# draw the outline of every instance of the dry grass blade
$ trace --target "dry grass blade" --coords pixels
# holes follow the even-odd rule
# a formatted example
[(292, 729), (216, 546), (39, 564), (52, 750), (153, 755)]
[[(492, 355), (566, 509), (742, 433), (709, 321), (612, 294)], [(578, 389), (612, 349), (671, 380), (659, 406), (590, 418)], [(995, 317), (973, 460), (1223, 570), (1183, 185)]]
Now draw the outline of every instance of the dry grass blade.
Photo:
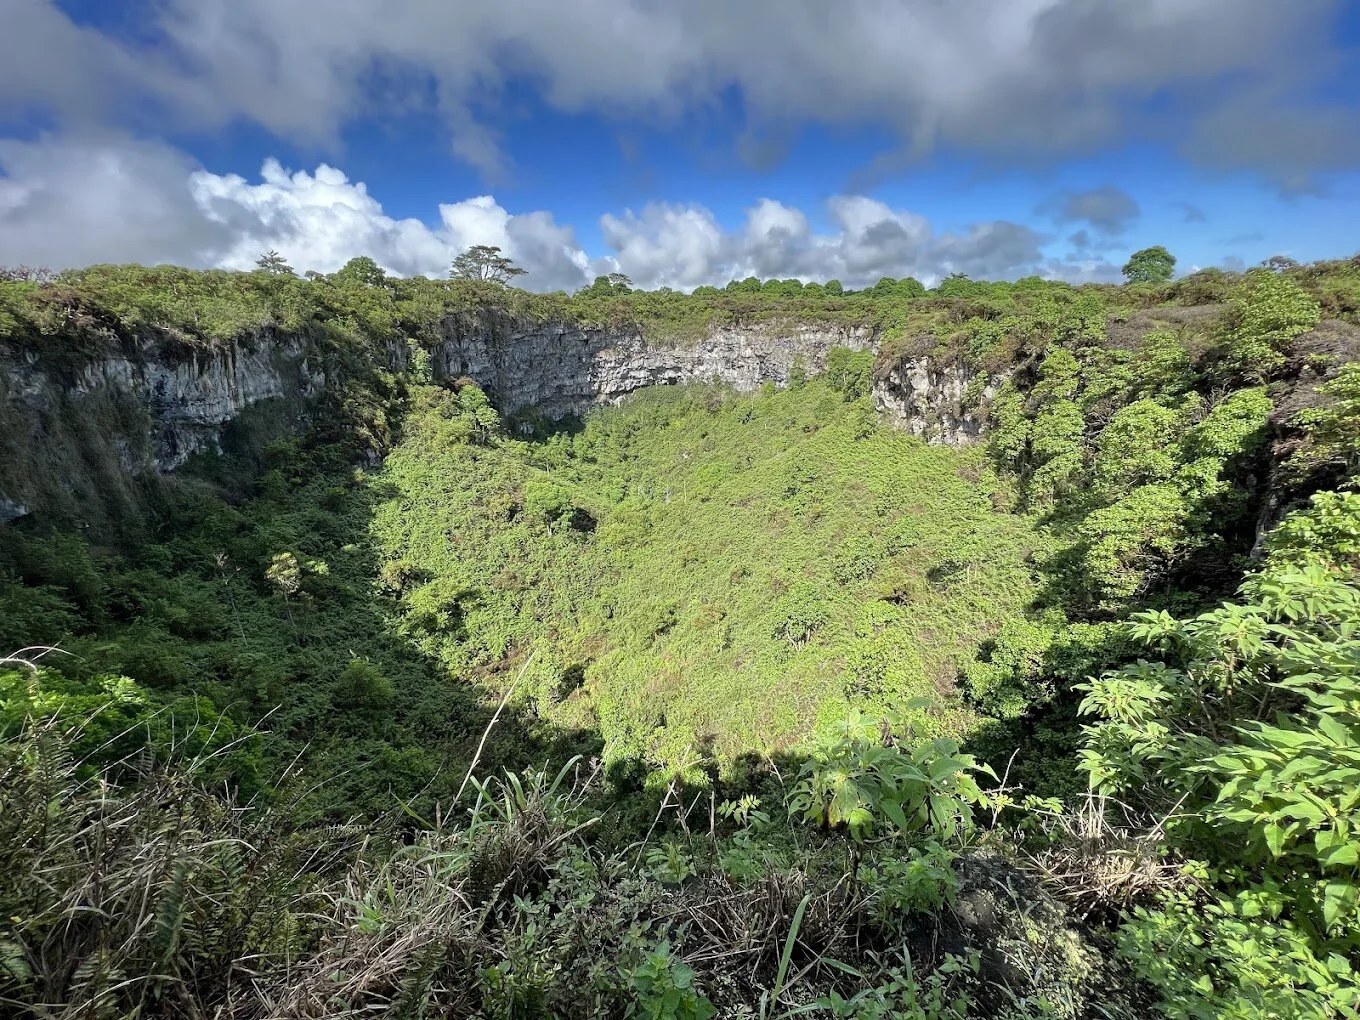
[[(118, 784), (105, 772), (93, 773), (69, 753), (69, 738), (54, 719), (31, 723), (0, 745), (0, 913), (10, 920), (0, 935), (0, 996), (12, 1003), (29, 1003), (34, 1016), (248, 1016), (254, 1008), (251, 973), (297, 952), (314, 926), (315, 879), (297, 877), (335, 854), (346, 839), (335, 831), (302, 835), (286, 821), (286, 811), (248, 811), (196, 784), (195, 773), (212, 759), (202, 755), (172, 772), (148, 760), (124, 763)], [(328, 836), (333, 841), (329, 852), (314, 843)]]
[(532, 663), (537, 653), (536, 649), (528, 658), (512, 683), (506, 691), (480, 739), (464, 779), (454, 798), (455, 805), (460, 799), (463, 793), (474, 774), (489, 735), (499, 718), (514, 691)]
[[(40, 668), (39, 661), (48, 654), (57, 653), (64, 655), (73, 655), (57, 646), (50, 646), (40, 645), (21, 648), (7, 656), (0, 657), (0, 666), (9, 665), (16, 665), (24, 667), (35, 672)], [(38, 653), (29, 657), (28, 653)]]
[[(1048, 845), (1025, 855), (1021, 865), (1041, 878), (1059, 897), (1072, 904), (1083, 919), (1106, 914), (1115, 915), (1158, 892), (1185, 884), (1179, 861), (1167, 858), (1160, 852), (1166, 818), (1152, 826), (1138, 825), (1127, 809), (1101, 794), (1089, 794), (1076, 810), (1043, 813), (1043, 826)], [(1118, 825), (1112, 818), (1117, 808), (1123, 812), (1124, 822)]]

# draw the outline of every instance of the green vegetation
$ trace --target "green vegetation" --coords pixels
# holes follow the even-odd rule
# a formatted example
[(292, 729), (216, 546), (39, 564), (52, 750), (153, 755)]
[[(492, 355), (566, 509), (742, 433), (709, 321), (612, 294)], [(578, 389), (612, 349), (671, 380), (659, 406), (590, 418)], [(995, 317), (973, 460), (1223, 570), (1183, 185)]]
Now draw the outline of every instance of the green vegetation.
[(527, 655), (535, 656), (520, 689), (541, 718), (602, 735), (607, 761), (628, 758), (667, 769), (731, 762), (746, 750), (773, 752), (805, 742), (816, 726), (836, 723), (852, 703), (878, 712), (920, 697), (939, 702), (921, 724), (958, 737), (969, 726), (970, 712), (954, 691), (957, 672), (1001, 620), (1020, 615), (1037, 591), (1031, 556), (1047, 554), (1051, 544), (1022, 518), (996, 512), (993, 497), (1005, 487), (985, 466), (982, 450), (961, 454), (883, 429), (864, 401), (850, 401), (816, 381), (768, 395), (732, 399), (715, 390), (659, 390), (590, 417), (581, 431), (539, 443), (483, 435), (477, 423), (486, 399), (476, 388), (416, 390), (404, 440), (388, 460), (380, 480), (393, 494), (376, 508), (372, 526), (397, 603), (397, 630), (456, 677), (506, 675), (492, 686), (504, 687)]
[[(70, 374), (110, 349), (171, 359), (275, 330), (309, 345), (328, 380), (303, 435), (263, 404), (239, 420), (223, 455), (200, 455), (169, 478), (128, 477), (98, 433), (140, 429), (136, 409), (89, 403), (89, 418), (59, 412), (36, 455), (8, 428), (0, 452), (7, 483), (41, 495), (31, 513), (0, 528), (0, 652), (0, 783), (0, 1003), (18, 1016), (910, 1017), (1328, 1018), (1360, 1011), (1360, 497), (1356, 494), (1360, 263), (1274, 264), (1239, 275), (1206, 271), (1168, 283), (1173, 258), (1136, 254), (1124, 288), (887, 279), (867, 290), (754, 279), (689, 295), (641, 292), (609, 276), (573, 295), (527, 295), (491, 249), (466, 262), (468, 280), (392, 280), (367, 258), (305, 280), (267, 254), (254, 274), (113, 266), (0, 283), (0, 342)], [(634, 325), (657, 342), (688, 343), (712, 326), (801, 321), (877, 330), (879, 353), (833, 350), (821, 377), (800, 366), (785, 389), (738, 395), (714, 386), (665, 387), (568, 423), (506, 422), (472, 379), (436, 378), (434, 350), (446, 322), (472, 316), (494, 324), (548, 319)], [(988, 422), (983, 444), (939, 448), (880, 424), (870, 402), (874, 381), (903, 358), (924, 356), (973, 378), (959, 402)]]
[(1334, 379), (1318, 387), (1318, 393), (1330, 402), (1326, 405), (1307, 409), (1297, 416), (1296, 423), (1307, 431), (1304, 442), (1285, 465), (1291, 479), (1297, 483), (1311, 477), (1316, 481), (1336, 481), (1360, 474), (1360, 365), (1353, 362), (1341, 367)]
[(1119, 351), (1096, 345), (1052, 351), (1034, 366), (1028, 386), (1024, 376), (1013, 377), (998, 398), (998, 422), (989, 442), (997, 462), (1020, 477), (1023, 506), (1056, 516), (1079, 538), (1064, 582), (1066, 603), (1093, 611), (1119, 611), (1179, 569), (1204, 569), (1200, 564), (1222, 561), (1256, 523), (1243, 476), (1257, 468), (1273, 403), (1264, 388), (1250, 386), (1230, 391), (1215, 403), (1198, 389), (1181, 342), (1171, 333), (1153, 332), (1145, 336), (1141, 350)]
[[(168, 728), (170, 717), (212, 729), (224, 740), (267, 716), (267, 731), (234, 748), (231, 767), (245, 797), (262, 792), (262, 783), (304, 749), (324, 783), (305, 802), (309, 812), (338, 817), (385, 810), (395, 798), (434, 797), (457, 780), (442, 773), (447, 760), (467, 761), (489, 714), (476, 690), (441, 672), (417, 654), (387, 625), (382, 594), (374, 591), (375, 561), (365, 536), (375, 496), (364, 477), (320, 450), (305, 458), (285, 445), (268, 451), (252, 497), (234, 506), (199, 483), (172, 488), (141, 526), (142, 541), (125, 548), (100, 547), (71, 534), (29, 534), (16, 525), (0, 547), (0, 597), (7, 608), (0, 639), (8, 649), (59, 643), (63, 651), (42, 657), (43, 671), (9, 674), (9, 712), (17, 722), (27, 705), (56, 707), (62, 698), (98, 699), (112, 683)], [(512, 724), (500, 732), (493, 750), (519, 762), (512, 748), (525, 739)]]
[(1140, 907), (1120, 933), (1122, 948), (1160, 992), (1168, 1016), (1340, 1016), (1360, 1005), (1355, 969), (1360, 939), (1360, 677), (1360, 589), (1355, 580), (1360, 545), (1360, 496), (1350, 493), (1318, 493), (1311, 508), (1290, 518), (1272, 535), (1264, 566), (1243, 585), (1241, 599), (1186, 621), (1153, 612), (1135, 614), (1130, 632), (1162, 661), (1140, 660), (1091, 683), (1080, 711), (1099, 720), (1087, 728), (1083, 763), (1096, 789), (1128, 795), (1165, 818), (1165, 829), (1199, 888), (1168, 892), (1156, 906)]
[[(142, 761), (134, 774), (80, 776), (62, 736), (41, 722), (12, 733), (0, 747), (0, 903), (8, 923), (0, 931), (0, 994), (26, 1011), (28, 1003), (79, 1003), (96, 1015), (323, 1017), (356, 1015), (708, 1017), (730, 1015), (962, 1018), (975, 1003), (1054, 999), (1069, 1017), (1118, 993), (1115, 971), (1078, 952), (1079, 932), (1059, 908), (1037, 909), (1023, 874), (987, 854), (966, 871), (956, 849), (978, 836), (949, 794), (937, 789), (932, 816), (959, 819), (952, 838), (932, 829), (894, 830), (890, 814), (876, 815), (877, 838), (852, 848), (838, 835), (771, 819), (754, 795), (686, 811), (666, 810), (672, 822), (645, 857), (638, 845), (614, 849), (594, 836), (607, 824), (598, 771), (573, 758), (556, 771), (504, 772), (472, 783), (458, 820), (401, 834), (390, 824), (299, 828), (290, 799), (246, 812), (204, 787), (205, 756), (171, 770)], [(983, 957), (994, 939), (1011, 946), (1026, 971), (1009, 977)], [(957, 925), (947, 907), (965, 904), (995, 916), (972, 928)]]
[(1123, 268), (1123, 274), (1130, 283), (1165, 283), (1172, 278), (1176, 261), (1175, 257), (1163, 246), (1153, 246), (1134, 253)]

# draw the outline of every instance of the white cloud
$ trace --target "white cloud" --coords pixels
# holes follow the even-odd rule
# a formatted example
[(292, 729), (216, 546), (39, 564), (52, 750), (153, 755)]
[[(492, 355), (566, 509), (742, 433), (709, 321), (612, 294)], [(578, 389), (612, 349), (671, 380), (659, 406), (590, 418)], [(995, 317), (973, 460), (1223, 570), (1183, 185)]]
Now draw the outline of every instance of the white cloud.
[[(50, 0), (9, 0), (0, 39), (0, 105), (47, 112), (67, 120), (116, 116), (145, 129), (171, 114), (178, 124), (209, 129), (243, 118), (291, 140), (328, 143), (354, 118), (426, 109), (443, 115), (456, 153), (492, 174), (504, 168), (496, 137), (485, 125), (509, 83), (528, 84), (553, 108), (653, 123), (708, 109), (735, 93), (755, 130), (778, 136), (809, 122), (881, 126), (918, 154), (940, 144), (1009, 158), (1077, 151), (1129, 135), (1181, 144), (1198, 159), (1293, 177), (1354, 159), (1354, 110), (1309, 111), (1307, 99), (1318, 82), (1346, 67), (1330, 24), (1344, 0), (973, 0), (969, 4), (926, 0), (693, 0), (681, 4), (644, 0), (500, 0), (392, 0), (377, 17), (371, 0), (162, 0), (148, 9), (134, 41), (75, 26)], [(1260, 120), (1287, 124), (1288, 149), (1265, 151), (1234, 128)], [(1139, 100), (1155, 96), (1179, 116), (1140, 115)], [(1225, 78), (1250, 86), (1222, 88)]]
[(923, 216), (862, 195), (833, 196), (826, 204), (827, 231), (815, 231), (804, 211), (765, 197), (749, 207), (741, 225), (727, 230), (705, 206), (657, 203), (600, 217), (599, 226), (607, 250), (590, 255), (578, 244), (572, 226), (558, 223), (550, 211), (510, 212), (488, 194), (439, 205), (434, 223), (390, 217), (367, 187), (327, 164), (292, 173), (274, 159), (265, 160), (258, 181), (196, 168), (187, 157), (163, 145), (110, 136), (85, 138), (52, 136), (33, 142), (0, 142), (0, 263), (47, 264), (57, 268), (106, 261), (168, 262), (248, 270), (263, 251), (275, 248), (298, 270), (334, 271), (355, 255), (368, 255), (395, 274), (443, 276), (453, 256), (474, 244), (495, 244), (529, 273), (519, 281), (531, 290), (574, 290), (600, 273), (621, 270), (641, 286), (686, 289), (748, 277), (840, 280), (848, 287), (868, 286), (883, 276), (914, 276), (929, 284), (953, 271), (993, 279), (1033, 274), (1082, 276), (1097, 271), (1085, 264), (1048, 262), (1039, 251), (1044, 238), (1023, 224), (995, 221), (975, 224), (960, 233), (938, 233)]
[(454, 256), (474, 244), (494, 244), (529, 272), (524, 284), (538, 290), (573, 289), (585, 281), (588, 259), (575, 242), (572, 228), (557, 225), (550, 214), (539, 211), (513, 216), (488, 195), (439, 206), (439, 226), (432, 228), (415, 218), (397, 220), (387, 215), (362, 182), (350, 182), (342, 171), (321, 163), (313, 174), (302, 171), (289, 174), (275, 159), (265, 160), (259, 184), (251, 184), (238, 175), (193, 174), (190, 189), (203, 215), (229, 229), (235, 241), (215, 261), (219, 266), (249, 269), (261, 251), (274, 248), (298, 268), (330, 273), (358, 254), (367, 255), (396, 274), (443, 276)]
[(1004, 221), (974, 224), (965, 235), (936, 234), (926, 218), (866, 196), (846, 195), (830, 197), (826, 210), (834, 231), (815, 234), (804, 212), (764, 197), (748, 210), (743, 228), (724, 234), (710, 212), (702, 207), (650, 205), (639, 215), (606, 216), (601, 220), (605, 239), (617, 252), (611, 262), (641, 286), (686, 289), (705, 283), (720, 285), (747, 277), (816, 280), (838, 279), (847, 287), (865, 287), (884, 277), (914, 276), (929, 284), (954, 271), (981, 277), (1014, 277), (1044, 270), (1045, 263), (1039, 249), (1043, 239), (1028, 227)]
[(861, 196), (835, 196), (829, 202), (829, 212), (833, 221), (842, 229), (839, 237), (830, 244), (823, 242), (822, 248), (833, 247), (836, 261), (841, 264), (842, 283), (859, 284), (885, 276), (903, 276), (921, 270), (933, 275), (925, 266), (930, 257), (931, 229), (927, 219), (909, 212), (893, 210), (882, 202)]
[(236, 175), (219, 176), (201, 170), (192, 176), (191, 191), (204, 215), (230, 228), (235, 240), (230, 250), (217, 258), (217, 264), (230, 268), (249, 268), (262, 250), (275, 248), (297, 268), (331, 272), (356, 255), (365, 254), (396, 274), (444, 276), (454, 256), (474, 244), (496, 245), (528, 272), (523, 283), (536, 290), (573, 289), (585, 282), (589, 260), (576, 244), (572, 228), (558, 225), (548, 212), (512, 215), (488, 195), (439, 206), (439, 226), (431, 228), (415, 218), (397, 220), (388, 216), (362, 182), (350, 182), (342, 171), (321, 163), (313, 174), (301, 171), (289, 174), (275, 159), (265, 160), (259, 184), (251, 184)]
[(613, 261), (639, 285), (647, 287), (670, 286), (680, 290), (714, 282), (714, 273), (724, 265), (726, 240), (712, 213), (703, 207), (653, 203), (645, 207), (640, 216), (627, 209), (621, 216), (606, 213), (599, 222), (605, 242), (616, 251)]
[(75, 138), (51, 136), (33, 141), (0, 140), (0, 264), (48, 265), (55, 268), (109, 262), (177, 262), (194, 266), (210, 264), (230, 237), (229, 229), (204, 217), (190, 192), (189, 181), (195, 165), (187, 157), (165, 145), (117, 137)]

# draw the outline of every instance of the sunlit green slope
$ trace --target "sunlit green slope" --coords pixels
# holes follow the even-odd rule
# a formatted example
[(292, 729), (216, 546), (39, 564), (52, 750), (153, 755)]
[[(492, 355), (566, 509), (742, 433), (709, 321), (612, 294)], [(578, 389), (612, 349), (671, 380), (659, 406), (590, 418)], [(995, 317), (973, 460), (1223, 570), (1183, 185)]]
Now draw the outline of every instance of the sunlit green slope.
[(1003, 621), (1024, 611), (1037, 589), (1030, 558), (1048, 543), (1028, 520), (994, 509), (1004, 496), (981, 451), (936, 447), (878, 425), (871, 409), (817, 382), (743, 398), (699, 388), (642, 393), (625, 406), (596, 411), (579, 433), (542, 442), (477, 438), (478, 391), (427, 391), (408, 425), (408, 438), (387, 461), (374, 531), (389, 558), (383, 576), (400, 591), (404, 630), (461, 676), (480, 675), (506, 687), (533, 655), (519, 688), (541, 714), (570, 728), (599, 728), (611, 756), (631, 755), (682, 767), (710, 747), (724, 757), (796, 744), (821, 724), (843, 717), (847, 702), (878, 709), (930, 698), (919, 714), (927, 729), (965, 731), (973, 718), (956, 691), (959, 668)]

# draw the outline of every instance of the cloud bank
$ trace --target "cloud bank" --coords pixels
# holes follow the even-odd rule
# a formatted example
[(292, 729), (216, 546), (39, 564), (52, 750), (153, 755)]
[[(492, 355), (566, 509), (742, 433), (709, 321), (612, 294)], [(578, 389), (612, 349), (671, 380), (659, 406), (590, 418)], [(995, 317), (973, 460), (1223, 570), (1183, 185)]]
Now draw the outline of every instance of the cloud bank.
[(371, 0), (167, 0), (125, 6), (125, 30), (100, 31), (74, 23), (52, 0), (7, 0), (0, 29), (0, 106), (22, 116), (38, 113), (71, 128), (93, 124), (214, 130), (235, 122), (254, 124), (290, 141), (325, 144), (358, 118), (432, 111), (442, 118), (454, 153), (494, 177), (507, 168), (492, 124), (512, 87), (524, 87), (551, 109), (656, 125), (724, 110), (736, 96), (735, 149), (765, 154), (770, 145), (753, 140), (787, 138), (809, 123), (884, 129), (908, 157), (944, 146), (1012, 161), (1087, 152), (1110, 141), (1148, 140), (1173, 146), (1207, 166), (1260, 169), (1287, 187), (1304, 188), (1316, 172), (1354, 166), (1360, 159), (1360, 113), (1317, 99), (1344, 78), (1347, 59), (1332, 31), (1348, 0), (972, 0), (967, 4), (932, 0), (694, 0), (676, 4), (645, 0), (499, 0), (393, 0), (377, 10)]
[(29, 142), (0, 142), (0, 264), (46, 264), (56, 268), (110, 261), (158, 262), (246, 269), (267, 249), (277, 249), (298, 270), (334, 271), (352, 256), (366, 255), (400, 275), (444, 276), (453, 257), (473, 244), (496, 244), (526, 270), (522, 285), (539, 291), (572, 290), (607, 272), (626, 272), (640, 287), (686, 289), (753, 276), (761, 278), (838, 279), (849, 288), (870, 285), (882, 277), (915, 276), (928, 284), (954, 272), (982, 278), (1012, 278), (1033, 274), (1079, 279), (1107, 278), (1111, 272), (1099, 262), (1053, 262), (1040, 251), (1046, 239), (1030, 227), (1006, 221), (979, 222), (958, 233), (936, 231), (925, 217), (861, 195), (834, 195), (825, 206), (829, 231), (815, 231), (806, 212), (766, 197), (747, 209), (742, 224), (728, 229), (704, 206), (657, 203), (600, 216), (599, 226), (607, 251), (586, 253), (572, 229), (546, 211), (510, 212), (489, 194), (438, 205), (434, 221), (392, 218), (364, 184), (323, 163), (311, 171), (290, 172), (273, 159), (265, 160), (258, 181), (196, 168), (183, 155), (164, 145), (111, 136), (83, 138), (52, 136)]

